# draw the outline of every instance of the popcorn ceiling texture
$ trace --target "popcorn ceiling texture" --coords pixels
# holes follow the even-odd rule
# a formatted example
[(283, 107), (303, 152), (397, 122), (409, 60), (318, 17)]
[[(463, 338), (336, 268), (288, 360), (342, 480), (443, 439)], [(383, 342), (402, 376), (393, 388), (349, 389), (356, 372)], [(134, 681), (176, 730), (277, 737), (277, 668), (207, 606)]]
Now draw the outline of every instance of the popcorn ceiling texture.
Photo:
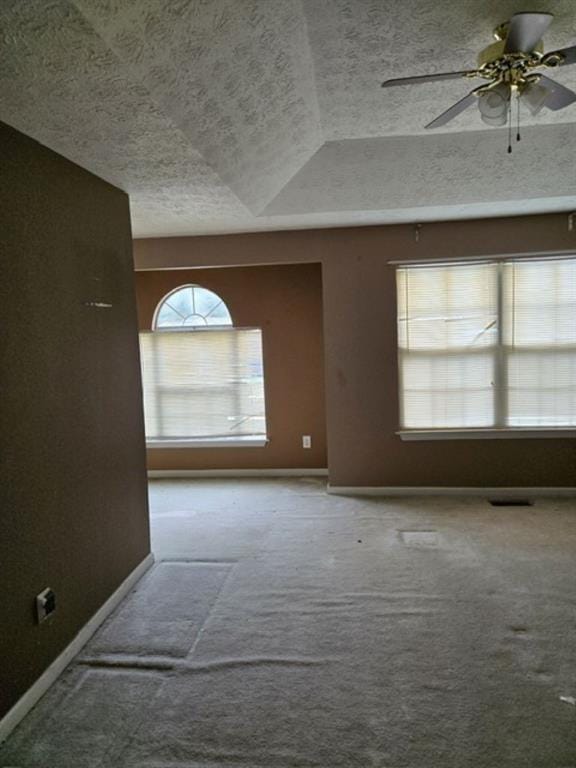
[[(472, 204), (483, 196), (483, 191), (490, 188), (495, 209), (504, 201), (522, 197), (525, 206), (535, 196), (555, 197), (562, 195), (569, 199), (574, 192), (576, 145), (576, 132), (571, 125), (556, 125), (545, 129), (550, 140), (542, 145), (539, 140), (540, 129), (532, 127), (525, 130), (522, 140), (522, 156), (499, 164), (478, 164), (478, 158), (499, 151), (506, 159), (506, 138), (501, 134), (492, 135), (485, 131), (465, 132), (456, 146), (450, 134), (440, 134), (426, 139), (431, 152), (421, 157), (412, 151), (413, 141), (408, 137), (373, 138), (327, 142), (309, 163), (291, 180), (266, 210), (270, 214), (286, 213), (293, 214), (304, 213), (310, 207), (317, 211), (335, 211), (374, 210), (381, 206), (391, 209), (400, 209), (416, 205), (425, 206), (431, 195), (437, 205), (448, 205), (454, 201), (454, 189), (460, 189), (459, 199), (462, 204)], [(442, 185), (437, 183), (439, 157), (451, 166), (445, 169)]]
[[(145, 87), (121, 73), (117, 59), (73, 6), (65, 2), (20, 2), (14, 0), (0, 6), (0, 18), (10, 16), (10, 34), (6, 33), (6, 44), (0, 47), (0, 91), (2, 95), (2, 115), (14, 126), (110, 182), (130, 192), (135, 222), (151, 213), (163, 219), (169, 227), (184, 211), (199, 223), (224, 210), (231, 217), (246, 215), (246, 209), (193, 147), (182, 132), (152, 103)], [(50, 51), (45, 49), (50, 40)]]
[[(576, 105), (523, 120), (530, 128), (510, 159), (506, 154), (505, 132), (485, 127), (471, 109), (438, 133), (423, 132), (426, 123), (472, 87), (464, 81), (382, 91), (379, 84), (384, 78), (473, 66), (478, 51), (491, 41), (492, 28), (518, 9), (516, 2), (468, 0), (463, 3), (378, 0), (120, 0), (5, 0), (0, 6), (0, 87), (1, 119), (130, 193), (135, 236), (182, 234), (421, 220), (573, 209), (576, 201), (570, 197), (574, 163), (564, 162), (576, 114)], [(576, 9), (572, 0), (539, 4), (556, 15), (545, 41), (549, 50), (573, 43)], [(576, 87), (576, 67), (555, 72), (553, 77), (571, 87)]]
[(304, 20), (298, 0), (220, 0), (216, 2), (201, 2), (152, 0), (145, 3), (128, 3), (123, 0), (73, 0), (135, 80), (145, 84), (152, 98), (183, 132), (224, 180), (255, 212), (276, 193), (322, 143)]

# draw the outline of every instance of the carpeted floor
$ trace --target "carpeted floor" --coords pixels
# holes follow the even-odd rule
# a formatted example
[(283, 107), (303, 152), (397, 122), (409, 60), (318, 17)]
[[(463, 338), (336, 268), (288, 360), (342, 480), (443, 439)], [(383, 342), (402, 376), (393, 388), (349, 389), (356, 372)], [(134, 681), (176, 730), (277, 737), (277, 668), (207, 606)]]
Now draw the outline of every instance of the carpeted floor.
[(156, 481), (150, 486), (154, 545), (158, 563), (1, 749), (0, 768), (454, 768), (576, 768), (576, 506), (573, 499), (538, 501), (534, 507), (493, 507), (479, 499), (378, 500), (329, 497), (318, 480)]

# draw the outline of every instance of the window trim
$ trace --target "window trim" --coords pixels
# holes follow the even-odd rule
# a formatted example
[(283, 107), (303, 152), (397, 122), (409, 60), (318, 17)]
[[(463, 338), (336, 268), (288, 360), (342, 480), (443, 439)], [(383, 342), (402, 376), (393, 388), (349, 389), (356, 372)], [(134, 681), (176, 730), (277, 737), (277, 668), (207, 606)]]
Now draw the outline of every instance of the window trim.
[(559, 439), (576, 437), (576, 428), (572, 427), (518, 428), (510, 428), (464, 429), (406, 430), (399, 429), (396, 433), (403, 441), (465, 440), (492, 439), (521, 439), (544, 438), (554, 438)]
[(249, 436), (237, 437), (204, 438), (152, 439), (146, 441), (146, 449), (193, 449), (216, 448), (244, 448), (265, 447), (269, 442), (269, 436)]

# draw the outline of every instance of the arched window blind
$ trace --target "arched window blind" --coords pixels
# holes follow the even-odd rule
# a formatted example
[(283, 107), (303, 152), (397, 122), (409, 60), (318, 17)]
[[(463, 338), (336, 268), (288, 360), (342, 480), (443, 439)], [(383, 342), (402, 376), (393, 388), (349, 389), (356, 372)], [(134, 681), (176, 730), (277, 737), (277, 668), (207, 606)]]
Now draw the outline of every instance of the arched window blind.
[(147, 440), (156, 443), (192, 440), (232, 440), (266, 436), (266, 428), (261, 330), (233, 328), (230, 314), (225, 304), (216, 294), (199, 286), (184, 286), (166, 297), (156, 310), (154, 325), (157, 330), (140, 333), (141, 358), (146, 432)]
[(460, 263), (405, 266), (397, 269), (398, 330), (401, 418), (401, 428), (407, 430), (567, 427), (576, 425), (576, 258), (563, 259), (521, 260), (471, 264)]

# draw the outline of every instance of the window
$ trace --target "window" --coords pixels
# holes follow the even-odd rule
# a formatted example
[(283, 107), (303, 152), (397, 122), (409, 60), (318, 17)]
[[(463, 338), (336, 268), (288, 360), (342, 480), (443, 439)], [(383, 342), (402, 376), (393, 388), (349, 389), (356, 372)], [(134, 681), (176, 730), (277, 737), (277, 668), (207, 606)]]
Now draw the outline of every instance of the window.
[(215, 293), (196, 285), (183, 286), (165, 297), (156, 310), (153, 331), (140, 334), (145, 419), (147, 442), (152, 446), (207, 445), (264, 445), (266, 436), (266, 427), (261, 330), (252, 328), (233, 328), (231, 316), (224, 302)]
[(417, 265), (397, 268), (398, 325), (401, 425), (405, 438), (419, 431), (440, 433), (452, 430), (474, 431), (553, 430), (576, 427), (576, 258), (557, 259), (515, 260), (485, 263)]
[(196, 285), (190, 285), (179, 288), (171, 293), (161, 301), (156, 311), (153, 326), (156, 329), (202, 328), (208, 326), (232, 326), (232, 320), (229, 312), (225, 304), (215, 293)]

